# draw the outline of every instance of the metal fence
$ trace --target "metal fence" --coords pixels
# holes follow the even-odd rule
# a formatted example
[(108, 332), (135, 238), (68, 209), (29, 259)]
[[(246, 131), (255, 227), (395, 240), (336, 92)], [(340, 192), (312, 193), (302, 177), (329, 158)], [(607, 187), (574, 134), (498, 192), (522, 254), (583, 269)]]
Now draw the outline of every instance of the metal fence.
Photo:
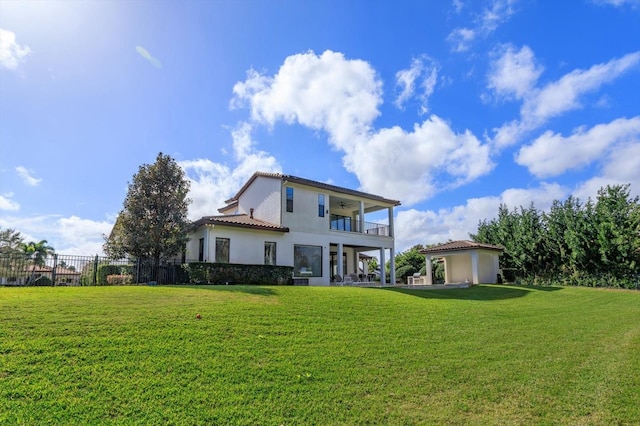
[(115, 260), (99, 256), (82, 256), (53, 254), (41, 260), (37, 260), (23, 256), (0, 256), (0, 285), (7, 286), (69, 286), (102, 285), (151, 284), (176, 284), (180, 269), (180, 262), (162, 261), (158, 264), (148, 259), (125, 259)]

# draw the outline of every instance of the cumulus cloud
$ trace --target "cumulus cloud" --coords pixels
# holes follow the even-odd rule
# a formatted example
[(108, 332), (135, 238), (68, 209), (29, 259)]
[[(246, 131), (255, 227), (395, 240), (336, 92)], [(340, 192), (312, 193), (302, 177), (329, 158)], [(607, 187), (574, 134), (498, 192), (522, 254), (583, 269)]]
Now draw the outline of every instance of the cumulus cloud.
[(9, 211), (15, 211), (19, 210), (20, 206), (19, 204), (10, 198), (13, 197), (13, 193), (5, 193), (7, 194), (0, 195), (0, 210)]
[(610, 150), (631, 140), (638, 140), (640, 136), (640, 115), (630, 119), (621, 118), (606, 124), (599, 124), (589, 129), (579, 128), (571, 135), (567, 137), (548, 131), (536, 139), (529, 145), (522, 147), (516, 157), (516, 162), (528, 168), (529, 172), (541, 178), (559, 175), (567, 170), (580, 168), (602, 158)]
[(241, 123), (232, 131), (233, 143), (233, 153), (236, 166), (232, 168), (226, 165), (214, 162), (208, 159), (199, 159), (183, 161), (177, 163), (182, 167), (190, 182), (190, 189), (189, 196), (192, 200), (189, 210), (189, 219), (195, 220), (205, 216), (218, 214), (218, 208), (223, 207), (225, 200), (229, 199), (251, 176), (257, 170), (265, 172), (281, 172), (281, 168), (275, 158), (262, 151), (256, 150), (251, 135), (251, 126), (247, 123)]
[(76, 216), (64, 217), (57, 215), (48, 215), (44, 216), (22, 217), (0, 217), (0, 226), (4, 228), (12, 228), (20, 231), (26, 241), (38, 241), (44, 239), (60, 254), (83, 255), (103, 254), (102, 247), (104, 242), (103, 235), (109, 234), (113, 226), (111, 221), (97, 221), (80, 218)]
[(510, 99), (522, 99), (530, 94), (543, 70), (541, 66), (537, 65), (532, 50), (527, 46), (523, 46), (518, 52), (512, 44), (506, 44), (501, 46), (492, 53), (493, 58), (497, 58), (491, 64), (488, 79), (488, 88), (494, 91), (498, 96)]
[(582, 199), (595, 198), (599, 189), (607, 185), (618, 185), (631, 184), (630, 190), (632, 196), (636, 196), (640, 195), (640, 140), (636, 137), (635, 139), (621, 144), (609, 152), (602, 162), (603, 163), (599, 173), (590, 179), (578, 185), (574, 191), (574, 194)]
[[(423, 200), (446, 188), (459, 186), (489, 172), (494, 166), (490, 159), (488, 146), (483, 144), (469, 131), (457, 135), (440, 117), (433, 115), (422, 123), (415, 125), (413, 131), (406, 131), (398, 127), (381, 129), (355, 144), (354, 152), (346, 157), (347, 168), (358, 176), (363, 191), (397, 197), (406, 205), (411, 205)], [(370, 166), (374, 164), (389, 164), (398, 166), (378, 168)]]
[(27, 45), (22, 46), (17, 43), (15, 33), (11, 32), (11, 31), (0, 28), (0, 64), (5, 68), (11, 70), (15, 70), (24, 59), (31, 53), (31, 49)]
[(437, 81), (438, 67), (436, 63), (428, 57), (424, 55), (413, 60), (411, 66), (407, 69), (396, 72), (396, 86), (400, 91), (394, 103), (397, 107), (402, 109), (407, 101), (414, 96), (416, 90), (420, 90), (416, 96), (420, 102), (420, 113), (428, 113), (428, 99), (433, 93)]
[(136, 46), (135, 48), (138, 53), (145, 59), (151, 63), (151, 64), (157, 68), (162, 68), (162, 65), (160, 61), (156, 58), (151, 55), (144, 47), (140, 46)]
[(17, 166), (15, 169), (18, 174), (22, 179), (25, 184), (29, 186), (37, 186), (41, 183), (42, 179), (33, 177), (33, 171), (29, 170), (22, 166)]
[(469, 234), (477, 232), (478, 222), (485, 219), (490, 220), (497, 216), (499, 204), (505, 204), (511, 209), (521, 206), (527, 207), (533, 202), (536, 208), (540, 210), (548, 210), (554, 199), (564, 199), (568, 194), (568, 190), (560, 185), (543, 183), (539, 187), (530, 189), (516, 188), (507, 189), (499, 195), (469, 199), (465, 204), (443, 209), (422, 211), (411, 209), (398, 212), (394, 221), (397, 252), (401, 252), (417, 244), (431, 244), (442, 243), (450, 240), (469, 239)]
[[(249, 72), (246, 80), (233, 86), (234, 97), (230, 103), (233, 108), (246, 107), (250, 109), (253, 123), (271, 126), (280, 121), (327, 132), (330, 145), (344, 153), (343, 166), (359, 178), (362, 190), (390, 197), (398, 197), (408, 204), (419, 202), (445, 187), (460, 185), (488, 172), (494, 166), (490, 160), (488, 147), (484, 145), (470, 132), (455, 133), (446, 122), (434, 115), (414, 127), (413, 131), (406, 131), (398, 127), (375, 129), (372, 122), (380, 115), (378, 108), (382, 101), (382, 84), (372, 67), (364, 61), (347, 59), (340, 53), (327, 51), (320, 55), (309, 52), (288, 57), (274, 76), (265, 75), (253, 70)], [(435, 184), (435, 176), (441, 177), (446, 184)], [(378, 164), (393, 164), (399, 167), (374, 167)]]
[[(577, 69), (548, 84), (542, 88), (519, 92), (514, 92), (515, 85), (496, 85), (495, 81), (501, 81), (500, 74), (501, 67), (500, 62), (508, 62), (505, 56), (513, 54), (507, 50), (496, 62), (492, 67), (494, 73), (490, 74), (488, 88), (495, 90), (500, 89), (509, 90), (513, 93), (522, 93), (523, 103), (520, 112), (520, 118), (504, 124), (500, 127), (494, 129), (493, 144), (499, 149), (516, 143), (527, 133), (543, 125), (550, 119), (572, 110), (582, 108), (581, 102), (583, 95), (596, 91), (603, 85), (616, 79), (640, 63), (640, 51), (628, 54), (620, 58), (613, 59), (608, 62), (594, 65), (587, 70)], [(534, 57), (531, 57), (527, 62), (532, 62)]]

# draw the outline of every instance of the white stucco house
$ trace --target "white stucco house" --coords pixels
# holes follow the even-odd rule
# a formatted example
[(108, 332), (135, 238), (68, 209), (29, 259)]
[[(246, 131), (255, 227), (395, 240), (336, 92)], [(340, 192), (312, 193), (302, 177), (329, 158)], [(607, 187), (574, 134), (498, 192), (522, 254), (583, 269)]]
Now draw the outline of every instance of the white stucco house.
[(499, 257), (503, 252), (503, 247), (464, 240), (447, 242), (446, 243), (427, 248), (420, 251), (426, 258), (426, 275), (421, 277), (426, 285), (432, 285), (432, 258), (439, 258), (444, 262), (445, 284), (460, 283), (478, 284), (483, 283), (497, 283), (497, 277), (499, 273)]
[[(294, 176), (275, 173), (256, 172), (222, 208), (218, 209), (219, 215), (203, 217), (192, 223), (185, 255), (186, 261), (214, 262), (240, 264), (267, 264), (293, 267), (293, 278), (311, 285), (329, 285), (337, 274), (341, 277), (359, 273), (360, 253), (375, 252), (382, 266), (389, 258), (391, 265), (390, 282), (395, 283), (393, 208), (401, 202), (375, 195)], [(381, 284), (386, 284), (386, 277), (382, 273)]]

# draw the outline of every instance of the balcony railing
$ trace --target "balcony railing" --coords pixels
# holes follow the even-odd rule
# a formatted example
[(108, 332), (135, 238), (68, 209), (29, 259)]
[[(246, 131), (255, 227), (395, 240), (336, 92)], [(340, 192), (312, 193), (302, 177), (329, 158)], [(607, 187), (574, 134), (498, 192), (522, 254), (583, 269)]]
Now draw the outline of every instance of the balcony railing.
[(362, 222), (347, 216), (331, 215), (330, 229), (337, 231), (360, 233), (362, 232), (362, 225), (364, 225), (364, 233), (369, 235), (390, 236), (389, 226), (387, 225), (369, 222)]

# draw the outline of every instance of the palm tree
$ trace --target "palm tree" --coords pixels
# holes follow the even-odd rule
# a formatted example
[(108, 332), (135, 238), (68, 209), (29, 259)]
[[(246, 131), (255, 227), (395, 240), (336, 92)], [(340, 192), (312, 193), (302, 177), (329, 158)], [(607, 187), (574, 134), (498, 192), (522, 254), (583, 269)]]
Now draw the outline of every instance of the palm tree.
[(32, 283), (34, 280), (36, 266), (44, 266), (46, 261), (47, 256), (54, 253), (54, 248), (48, 245), (47, 240), (42, 240), (36, 243), (32, 241), (28, 243), (24, 243), (22, 246), (23, 252), (26, 257), (31, 260), (33, 265), (32, 270), (31, 276), (27, 282), (27, 284)]

